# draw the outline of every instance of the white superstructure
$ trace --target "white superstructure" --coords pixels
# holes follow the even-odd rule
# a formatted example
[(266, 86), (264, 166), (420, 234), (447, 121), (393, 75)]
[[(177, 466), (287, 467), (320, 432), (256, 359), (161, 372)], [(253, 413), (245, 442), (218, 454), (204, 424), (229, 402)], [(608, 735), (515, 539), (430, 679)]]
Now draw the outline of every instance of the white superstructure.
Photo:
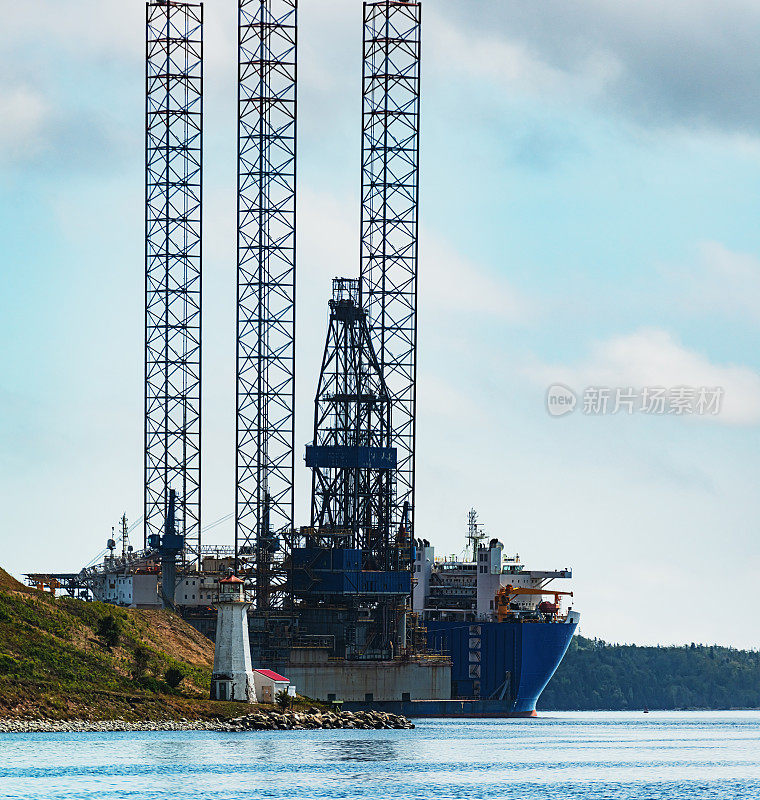
[[(573, 570), (567, 569), (548, 571), (525, 569), (518, 555), (511, 557), (504, 554), (504, 546), (496, 537), (483, 544), (485, 536), (478, 532), (475, 512), (471, 511), (469, 517), (470, 528), (468, 536), (472, 549), (471, 556), (475, 560), (436, 557), (434, 549), (425, 539), (417, 542), (413, 581), (413, 610), (429, 620), (460, 619), (464, 621), (491, 620), (496, 617), (496, 595), (503, 586), (519, 590), (511, 599), (510, 608), (516, 615), (531, 615), (546, 598), (548, 583), (555, 579), (570, 579)], [(538, 590), (536, 594), (522, 593), (530, 589)]]
[[(138, 553), (132, 560), (128, 560), (107, 556), (102, 565), (92, 572), (89, 582), (95, 600), (106, 602), (125, 607), (142, 608), (162, 607), (160, 595), (160, 568), (157, 563), (141, 558)], [(209, 607), (219, 592), (219, 582), (232, 568), (235, 558), (206, 556), (202, 560), (202, 572), (194, 571), (178, 577), (173, 599), (176, 606), (195, 607)]]

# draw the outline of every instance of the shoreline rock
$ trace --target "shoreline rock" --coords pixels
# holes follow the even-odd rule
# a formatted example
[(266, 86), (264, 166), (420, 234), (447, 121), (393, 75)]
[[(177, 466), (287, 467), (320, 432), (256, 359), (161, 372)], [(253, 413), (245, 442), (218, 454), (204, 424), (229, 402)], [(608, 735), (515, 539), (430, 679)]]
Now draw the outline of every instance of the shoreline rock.
[(277, 710), (256, 710), (249, 714), (229, 720), (200, 720), (128, 721), (121, 719), (104, 721), (29, 719), (10, 719), (0, 720), (0, 733), (142, 732), (147, 731), (201, 731), (236, 732), (278, 730), (355, 729), (414, 729), (414, 724), (404, 716), (377, 711), (334, 711), (311, 708), (306, 711), (290, 710), (284, 712)]

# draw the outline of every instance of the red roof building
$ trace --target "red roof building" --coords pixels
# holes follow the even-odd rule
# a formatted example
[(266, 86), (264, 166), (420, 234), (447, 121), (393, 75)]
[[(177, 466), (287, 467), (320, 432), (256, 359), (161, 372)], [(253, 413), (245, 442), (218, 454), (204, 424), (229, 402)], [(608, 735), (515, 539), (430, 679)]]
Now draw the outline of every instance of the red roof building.
[(275, 703), (279, 692), (286, 691), (290, 696), (295, 696), (295, 686), (291, 684), (288, 678), (272, 670), (266, 669), (254, 669), (253, 674), (256, 691), (257, 701), (265, 703)]
[(258, 670), (254, 670), (254, 673), (259, 673), (259, 674), (276, 682), (285, 682), (289, 683), (289, 679), (277, 673), (272, 670), (264, 669), (260, 669)]

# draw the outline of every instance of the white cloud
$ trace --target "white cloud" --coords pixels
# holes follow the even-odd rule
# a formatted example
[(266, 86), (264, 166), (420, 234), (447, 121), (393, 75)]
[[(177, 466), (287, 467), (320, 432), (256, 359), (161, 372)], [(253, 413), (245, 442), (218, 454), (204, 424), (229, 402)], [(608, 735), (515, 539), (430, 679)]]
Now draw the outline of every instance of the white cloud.
[[(7, 59), (14, 58), (16, 70), (33, 65), (38, 74), (40, 64), (60, 57), (61, 52), (65, 53), (67, 61), (89, 62), (93, 70), (101, 69), (110, 62), (121, 61), (136, 63), (142, 62), (145, 56), (145, 3), (114, 0), (35, 0), (35, 3), (18, 3), (3, 9), (3, 24), (0, 30), (0, 51)], [(206, 79), (225, 71), (234, 82), (237, 57), (237, 4), (206, 0), (204, 12), (204, 66)]]
[[(495, 81), (513, 93), (551, 94), (577, 101), (578, 92), (648, 124), (702, 126), (732, 133), (757, 133), (758, 121), (754, 110), (760, 97), (760, 57), (754, 43), (760, 33), (760, 6), (747, 0), (674, 0), (663, 2), (612, 3), (600, 0), (544, 0), (539, 4), (513, 0), (471, 0), (467, 3), (441, 0), (427, 10), (423, 30), (427, 77), (449, 81), (452, 74)], [(38, 0), (33, 3), (6, 4), (0, 36), (0, 52), (13, 70), (38, 73), (62, 57), (90, 64), (94, 71), (113, 61), (141, 62), (144, 54), (144, 4), (114, 0)], [(326, 0), (304, 5), (300, 11), (301, 83), (319, 96), (323, 109), (326, 96), (354, 92), (358, 98), (358, 83), (353, 71), (361, 56), (361, 4), (343, 0)], [(236, 5), (222, 0), (207, 0), (205, 12), (205, 53), (210, 84), (233, 81), (236, 52)]]
[(423, 306), (439, 312), (498, 317), (513, 323), (523, 322), (530, 313), (528, 301), (504, 280), (494, 274), (484, 266), (465, 257), (438, 233), (424, 228), (421, 233), (420, 252), (420, 283), (424, 288)]
[[(512, 59), (499, 59), (503, 67), (515, 63), (515, 55), (522, 55), (521, 63), (532, 68), (521, 71), (528, 88), (542, 88), (542, 81), (530, 87), (537, 75), (572, 92), (580, 78), (601, 90), (597, 105), (654, 127), (701, 128), (727, 133), (758, 132), (757, 102), (760, 97), (760, 56), (754, 44), (760, 32), (760, 6), (750, 0), (670, 0), (667, 4), (653, 0), (625, 3), (602, 0), (544, 0), (540, 3), (526, 3), (521, 0), (473, 0), (467, 3), (441, 0), (437, 11), (449, 19), (470, 62), (480, 57), (467, 46), (471, 41), (502, 42), (498, 48), (492, 43), (484, 52), (512, 53)], [(457, 52), (457, 65), (463, 60)]]
[(465, 390), (459, 381), (422, 369), (418, 377), (418, 406), (430, 420), (431, 415), (439, 418), (445, 423), (460, 424), (462, 419), (474, 416), (483, 419), (491, 416), (492, 409), (485, 407), (480, 401), (480, 397), (469, 391), (469, 387)]
[(739, 313), (760, 323), (760, 258), (753, 254), (734, 251), (717, 242), (705, 242), (700, 245), (700, 257), (696, 267), (689, 270), (668, 270), (669, 277), (677, 282), (681, 301), (689, 308), (704, 313), (722, 313), (733, 316)]
[[(566, 95), (569, 89), (580, 90), (586, 94), (597, 94), (617, 78), (621, 67), (610, 54), (600, 50), (588, 52), (569, 68), (556, 68), (534, 47), (520, 40), (507, 38), (500, 30), (484, 32), (464, 27), (438, 14), (425, 23), (426, 50), (434, 62), (435, 71), (448, 72), (453, 68), (460, 77), (467, 73), (474, 78), (485, 78), (504, 86), (519, 94), (548, 93)], [(456, 59), (450, 58), (454, 52)]]
[(121, 3), (115, 0), (68, 0), (64, 4), (53, 0), (38, 0), (34, 3), (18, 3), (3, 9), (3, 24), (0, 36), (0, 48), (23, 53), (26, 45), (35, 44), (38, 48), (56, 46), (79, 57), (88, 57), (96, 55), (112, 58), (126, 55), (137, 58), (144, 53), (145, 4), (141, 3)]
[(588, 359), (576, 365), (539, 365), (528, 370), (532, 377), (546, 383), (561, 382), (577, 390), (590, 386), (621, 387), (637, 388), (659, 386), (721, 387), (724, 391), (720, 415), (696, 417), (729, 424), (752, 425), (760, 422), (760, 375), (746, 366), (713, 363), (700, 353), (687, 349), (668, 332), (660, 329), (642, 329), (632, 334), (614, 337), (594, 345)]
[[(523, 322), (530, 312), (528, 301), (506, 282), (483, 265), (466, 258), (448, 241), (436, 231), (423, 227), (420, 238), (420, 285), (425, 287), (422, 302), (426, 311), (498, 317), (510, 322)], [(299, 190), (299, 249), (302, 266), (299, 281), (303, 279), (303, 291), (309, 293), (318, 286), (329, 290), (328, 279), (338, 276), (351, 277), (359, 274), (359, 215), (358, 198), (352, 201), (305, 187)]]
[(346, 198), (338, 198), (331, 194), (318, 191), (308, 186), (299, 187), (298, 206), (299, 249), (311, 267), (305, 277), (308, 281), (316, 269), (322, 279), (329, 277), (351, 277), (358, 274), (359, 246), (359, 216), (358, 197), (354, 204)]
[(43, 147), (43, 136), (44, 128), (49, 116), (49, 107), (41, 94), (26, 86), (0, 88), (0, 149), (0, 157), (23, 159), (33, 156)]

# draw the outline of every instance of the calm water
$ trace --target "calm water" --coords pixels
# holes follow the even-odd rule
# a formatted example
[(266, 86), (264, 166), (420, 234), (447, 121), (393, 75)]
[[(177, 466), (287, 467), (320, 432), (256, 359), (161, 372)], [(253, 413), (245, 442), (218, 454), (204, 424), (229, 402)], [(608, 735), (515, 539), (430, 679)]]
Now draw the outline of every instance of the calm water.
[(512, 800), (590, 798), (672, 800), (760, 798), (760, 712), (694, 713), (553, 713), (536, 720), (420, 721), (415, 731), (303, 731), (236, 734), (190, 733), (0, 735), (0, 798), (124, 800), (128, 798), (218, 800), (245, 798), (368, 798), (372, 800), (446, 798), (498, 798)]

